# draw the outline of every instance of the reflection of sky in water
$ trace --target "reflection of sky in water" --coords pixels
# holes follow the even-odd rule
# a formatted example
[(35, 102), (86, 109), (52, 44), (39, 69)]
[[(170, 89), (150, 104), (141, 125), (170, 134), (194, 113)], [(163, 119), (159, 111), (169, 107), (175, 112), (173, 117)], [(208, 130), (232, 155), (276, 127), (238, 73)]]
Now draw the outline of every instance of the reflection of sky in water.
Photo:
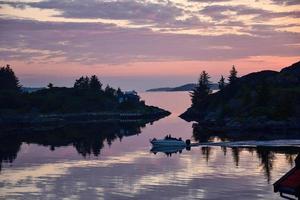
[[(189, 105), (189, 97), (181, 98), (183, 93), (169, 93), (165, 94), (147, 93), (142, 96), (149, 104), (159, 105), (166, 104), (165, 108), (175, 112), (171, 116), (146, 127), (139, 136), (124, 137), (121, 141), (115, 140), (110, 147), (106, 144), (99, 157), (92, 156), (85, 158), (78, 154), (72, 146), (56, 148), (55, 151), (50, 151), (49, 147), (45, 147), (34, 144), (23, 144), (16, 160), (11, 164), (5, 164), (0, 175), (0, 198), (25, 199), (116, 199), (200, 199), (279, 199), (279, 195), (273, 193), (272, 183), (293, 166), (293, 157), (278, 153), (267, 155), (270, 159), (270, 163), (265, 164), (255, 150), (243, 150), (237, 151), (231, 148), (223, 149), (219, 147), (205, 148), (196, 147), (189, 151), (184, 150), (182, 154), (173, 154), (170, 158), (162, 153), (155, 154), (150, 153), (149, 137), (162, 137), (168, 133), (185, 139), (191, 137), (191, 125), (176, 117)], [(266, 168), (270, 168), (269, 173), (266, 173)]]
[[(25, 194), (30, 197), (47, 195), (50, 199), (52, 193), (53, 199), (61, 197), (76, 198), (74, 197), (96, 198), (103, 196), (109, 198), (117, 198), (134, 197), (138, 199), (142, 198), (175, 197), (180, 199), (203, 197), (206, 199), (214, 199), (221, 195), (223, 199), (231, 199), (234, 197), (246, 199), (256, 199), (277, 196), (272, 193), (272, 188), (264, 176), (264, 171), (256, 155), (251, 152), (245, 151), (240, 152), (240, 158), (238, 167), (236, 167), (235, 161), (229, 153), (225, 156), (219, 147), (214, 147), (211, 151), (208, 161), (199, 149), (194, 149), (190, 152), (185, 152), (180, 155), (176, 154), (168, 158), (162, 154), (155, 155), (147, 153), (147, 149), (130, 152), (117, 156), (104, 156), (100, 159), (82, 160), (70, 160), (60, 161), (56, 163), (48, 163), (5, 169), (3, 174), (1, 174), (0, 181), (4, 187), (1, 188), (1, 196), (9, 196), (17, 199), (19, 195)], [(292, 166), (287, 163), (284, 154), (276, 154), (276, 160), (273, 167), (272, 176), (274, 176), (273, 181)], [(24, 197), (19, 196), (21, 200)]]

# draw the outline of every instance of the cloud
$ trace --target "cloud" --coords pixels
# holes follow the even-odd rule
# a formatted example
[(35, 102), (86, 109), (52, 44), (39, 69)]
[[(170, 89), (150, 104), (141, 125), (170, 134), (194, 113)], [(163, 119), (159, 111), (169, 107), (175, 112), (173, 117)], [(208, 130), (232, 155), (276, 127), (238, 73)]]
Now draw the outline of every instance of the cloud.
[(233, 0), (187, 0), (191, 2), (206, 3), (213, 3), (224, 2), (228, 2)]
[(300, 33), (278, 32), (271, 31), (272, 27), (254, 27), (253, 33), (260, 29), (270, 29), (264, 36), (238, 35), (230, 34), (215, 36), (208, 36), (166, 33), (153, 32), (152, 30), (144, 28), (134, 29), (117, 27), (117, 26), (99, 23), (75, 23), (39, 22), (27, 20), (6, 20), (2, 19), (0, 22), (0, 59), (5, 60), (21, 60), (31, 62), (72, 62), (84, 64), (121, 64), (135, 62), (160, 61), (193, 60), (212, 61), (243, 58), (253, 56), (271, 55), (274, 56), (297, 56), (300, 49), (298, 46), (291, 47), (285, 44), (300, 43)]
[[(113, 1), (81, 0), (48, 0), (39, 2), (5, 1), (0, 1), (0, 5), (8, 5), (20, 14), (24, 11), (24, 15), (16, 16), (12, 13), (6, 16), (0, 14), (0, 60), (25, 60), (29, 62), (73, 62), (87, 64), (119, 64), (136, 62), (157, 61), (202, 60), (200, 61), (235, 59), (253, 56), (299, 56), (299, 46), (292, 46), (288, 44), (300, 43), (300, 31), (291, 31), (293, 27), (299, 27), (297, 20), (300, 16), (300, 12), (296, 10), (288, 12), (282, 12), (241, 4), (236, 5), (225, 3), (232, 0), (189, 0), (189, 2), (198, 2), (201, 6), (193, 4), (181, 4), (163, 0), (158, 1), (118, 0)], [(38, 8), (39, 12), (53, 10), (54, 15), (40, 21), (44, 15), (40, 18), (33, 15), (33, 20), (9, 19), (14, 17), (27, 18), (29, 8)], [(82, 22), (81, 19), (104, 19), (109, 22)], [(282, 22), (273, 23), (274, 19), (283, 17), (292, 18), (293, 22), (286, 20)], [(127, 20), (129, 24), (121, 25), (116, 22), (110, 22), (110, 20)], [(132, 28), (131, 24), (140, 25)], [(58, 16), (61, 22), (56, 22)], [(71, 19), (75, 22), (66, 22)]]
[[(219, 0), (215, 1), (209, 0), (190, 0), (188, 1), (198, 2), (201, 6), (200, 7), (188, 5), (184, 3), (179, 4), (171, 1), (161, 0), (157, 2), (151, 1), (127, 0), (104, 1), (92, 0), (84, 0), (86, 1), (76, 0), (71, 1), (65, 0), (47, 0), (45, 1), (32, 2), (12, 1), (0, 1), (0, 5), (3, 4), (9, 5), (16, 9), (16, 12), (20, 12), (20, 10), (24, 10), (24, 12), (30, 8), (37, 8), (41, 11), (53, 11), (50, 15), (49, 21), (54, 21), (60, 18), (60, 21), (67, 20), (95, 20), (99, 19), (119, 25), (122, 22), (113, 20), (126, 20), (125, 25), (120, 25), (127, 27), (131, 25), (148, 27), (154, 30), (164, 32), (171, 32), (176, 33), (176, 31), (195, 32), (209, 34), (222, 34), (222, 32), (226, 34), (230, 32), (238, 34), (247, 34), (246, 29), (240, 31), (246, 26), (251, 26), (250, 22), (238, 17), (245, 16), (252, 17), (251, 22), (255, 23), (263, 23), (278, 18), (287, 17), (295, 19), (300, 18), (300, 11), (295, 10), (288, 12), (279, 12), (275, 10), (264, 10), (263, 8), (251, 7), (251, 5), (232, 5), (225, 2), (229, 1), (234, 2), (234, 0)], [(24, 15), (20, 17), (26, 17), (29, 15)], [(37, 16), (35, 19), (40, 20)], [(214, 3), (213, 5), (206, 3)], [(224, 27), (221, 30), (220, 26)]]
[(298, 0), (273, 0), (271, 1), (275, 4), (288, 5), (288, 6), (293, 5), (300, 5), (300, 1)]
[[(254, 8), (242, 5), (233, 6), (227, 5), (213, 5), (211, 6), (207, 6), (203, 8), (200, 12), (205, 15), (210, 16), (212, 19), (217, 20), (222, 20), (230, 18), (235, 18), (238, 16), (249, 15), (253, 15), (254, 19), (254, 21), (269, 20), (273, 18), (287, 17), (300, 18), (300, 11), (284, 12), (275, 12), (267, 10), (256, 8)], [(231, 14), (227, 12), (232, 12), (232, 14)]]
[(183, 13), (183, 9), (176, 7), (174, 3), (169, 2), (155, 3), (146, 1), (126, 0), (109, 1), (87, 0), (84, 1), (80, 0), (74, 0), (70, 2), (69, 0), (46, 0), (48, 1), (32, 2), (12, 2), (4, 1), (0, 2), (0, 4), (8, 4), (14, 7), (23, 9), (29, 6), (33, 8), (46, 9), (53, 9), (61, 12), (56, 17), (88, 19), (99, 19), (97, 18), (105, 19), (126, 20), (130, 20), (131, 22), (140, 24), (145, 22), (150, 23), (166, 23), (175, 20), (175, 18), (181, 16)]

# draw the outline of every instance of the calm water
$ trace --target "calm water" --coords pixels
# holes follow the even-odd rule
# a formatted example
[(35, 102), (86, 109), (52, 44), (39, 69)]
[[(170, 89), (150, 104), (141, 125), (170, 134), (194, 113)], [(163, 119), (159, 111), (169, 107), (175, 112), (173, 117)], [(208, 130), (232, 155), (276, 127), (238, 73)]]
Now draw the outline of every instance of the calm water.
[[(201, 140), (201, 133), (193, 133), (192, 123), (188, 123), (176, 117), (190, 105), (188, 93), (182, 92), (174, 93), (145, 93), (141, 94), (148, 104), (156, 105), (171, 111), (173, 115), (146, 125), (144, 123), (97, 125), (93, 124), (67, 129), (53, 133), (32, 133), (28, 137), (18, 136), (1, 138), (0, 151), (1, 170), (0, 175), (0, 199), (280, 199), (278, 194), (273, 193), (272, 183), (294, 166), (293, 160), (299, 150), (295, 149), (228, 148), (214, 147), (207, 148), (195, 147), (189, 151), (185, 150), (173, 154), (160, 152), (154, 153), (150, 151), (151, 147), (149, 139), (154, 137), (159, 138), (170, 133), (174, 136), (186, 139), (194, 139)], [(206, 134), (205, 138), (210, 140), (231, 139), (213, 135), (208, 138)]]

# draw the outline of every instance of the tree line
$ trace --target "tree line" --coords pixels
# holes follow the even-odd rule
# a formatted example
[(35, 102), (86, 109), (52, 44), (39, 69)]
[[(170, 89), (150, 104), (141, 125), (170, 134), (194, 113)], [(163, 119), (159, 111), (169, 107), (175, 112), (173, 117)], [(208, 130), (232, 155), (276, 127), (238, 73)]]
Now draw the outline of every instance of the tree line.
[(89, 76), (82, 76), (75, 81), (73, 87), (69, 88), (65, 87), (56, 87), (50, 82), (47, 87), (41, 89), (33, 92), (26, 92), (22, 87), (17, 76), (9, 65), (7, 65), (0, 68), (0, 110), (2, 114), (5, 113), (9, 114), (14, 113), (24, 113), (33, 112), (37, 113), (62, 112), (83, 112), (106, 111), (133, 110), (145, 110), (146, 108), (144, 101), (140, 101), (139, 96), (128, 96), (119, 88), (115, 89), (108, 84), (105, 88), (96, 75)]
[[(203, 71), (202, 71), (198, 80), (197, 86), (195, 88), (191, 93), (190, 96), (191, 94), (192, 107), (196, 108), (199, 107), (204, 99), (212, 92), (210, 88), (210, 83), (211, 85), (210, 79), (209, 81), (210, 77), (209, 75), (205, 70)], [(218, 84), (219, 90), (223, 90), (228, 84), (234, 84), (237, 79), (238, 79), (237, 75), (238, 73), (234, 65), (233, 65), (229, 73), (228, 79), (228, 83), (227, 84), (224, 77), (222, 74)]]
[[(89, 77), (87, 76), (82, 76), (74, 82), (73, 88), (79, 90), (88, 90), (108, 94), (112, 96), (122, 95), (123, 93), (120, 88), (116, 89), (115, 89), (109, 85), (107, 85), (103, 90), (103, 84), (101, 83), (96, 75), (93, 75)], [(10, 66), (11, 65), (8, 65), (0, 67), (0, 91), (7, 90), (17, 92), (21, 92), (22, 87), (17, 76), (15, 74), (13, 70)], [(48, 89), (53, 89), (55, 88), (53, 84), (54, 83), (50, 83), (47, 85)]]

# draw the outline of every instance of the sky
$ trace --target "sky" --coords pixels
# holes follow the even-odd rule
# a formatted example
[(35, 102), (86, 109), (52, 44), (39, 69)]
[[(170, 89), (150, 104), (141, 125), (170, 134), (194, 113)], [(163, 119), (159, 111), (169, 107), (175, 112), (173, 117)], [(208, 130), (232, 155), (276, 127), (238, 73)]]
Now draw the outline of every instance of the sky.
[(300, 60), (300, 0), (142, 0), (4, 0), (0, 0), (0, 65), (10, 64), (19, 78), (23, 86), (36, 87), (44, 87), (50, 82), (57, 86), (72, 86), (75, 79), (83, 75), (89, 75), (96, 74), (104, 84), (108, 84), (127, 90), (134, 89), (140, 91), (151, 88), (165, 86), (177, 86), (182, 84), (196, 82), (201, 71), (205, 70), (210, 74), (212, 82), (217, 82), (221, 75), (227, 76), (232, 65), (236, 66), (240, 76), (256, 71), (267, 70), (278, 70)]

